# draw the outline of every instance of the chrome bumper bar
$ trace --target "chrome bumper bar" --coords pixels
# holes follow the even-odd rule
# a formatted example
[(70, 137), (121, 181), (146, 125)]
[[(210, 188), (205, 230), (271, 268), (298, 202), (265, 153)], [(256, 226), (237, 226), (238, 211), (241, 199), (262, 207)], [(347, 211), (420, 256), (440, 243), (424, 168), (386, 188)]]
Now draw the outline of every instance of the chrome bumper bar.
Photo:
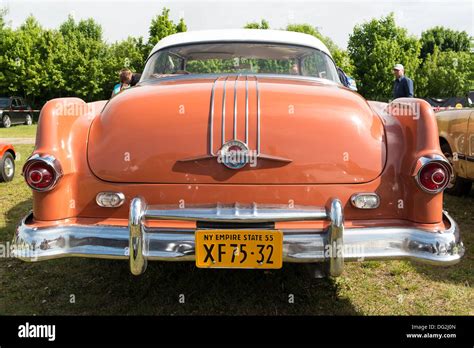
[(339, 200), (333, 199), (327, 209), (315, 208), (303, 208), (285, 209), (274, 206), (222, 206), (176, 209), (167, 209), (161, 206), (148, 206), (142, 198), (133, 198), (130, 207), (129, 226), (93, 225), (84, 225), (72, 224), (38, 228), (28, 223), (32, 215), (25, 217), (17, 228), (12, 247), (12, 255), (26, 261), (37, 261), (71, 256), (118, 259), (129, 259), (132, 274), (138, 275), (146, 270), (147, 260), (178, 261), (194, 261), (195, 247), (194, 229), (152, 228), (146, 225), (146, 220), (188, 220), (222, 222), (237, 222), (245, 229), (245, 223), (283, 221), (320, 220), (329, 220), (329, 227), (319, 230), (284, 230), (283, 247), (283, 262), (298, 262), (303, 263), (326, 262), (329, 275), (338, 277), (342, 272), (345, 261), (381, 260), (390, 259), (409, 259), (437, 265), (451, 265), (457, 263), (464, 254), (464, 248), (459, 235), (459, 228), (453, 219), (444, 211), (444, 218), (449, 226), (445, 231), (432, 232), (413, 227), (390, 227), (344, 228), (343, 208)]

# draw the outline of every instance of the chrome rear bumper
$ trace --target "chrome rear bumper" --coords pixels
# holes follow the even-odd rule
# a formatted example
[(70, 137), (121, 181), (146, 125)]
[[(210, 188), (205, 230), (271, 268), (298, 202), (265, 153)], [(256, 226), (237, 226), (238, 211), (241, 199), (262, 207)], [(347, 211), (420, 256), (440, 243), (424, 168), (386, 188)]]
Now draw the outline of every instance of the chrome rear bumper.
[(238, 222), (243, 224), (257, 222), (318, 220), (329, 220), (329, 226), (323, 230), (300, 230), (284, 231), (283, 246), (283, 261), (304, 263), (323, 262), (328, 263), (328, 273), (332, 276), (339, 276), (342, 272), (345, 261), (381, 260), (392, 259), (409, 259), (437, 265), (451, 265), (457, 263), (464, 254), (464, 248), (459, 235), (459, 228), (453, 219), (444, 211), (444, 217), (449, 227), (443, 231), (434, 232), (412, 227), (392, 227), (344, 228), (343, 209), (339, 200), (333, 200), (327, 209), (306, 207), (290, 209), (266, 206), (222, 206), (176, 209), (157, 206), (147, 207), (143, 198), (133, 198), (130, 207), (129, 226), (93, 225), (84, 225), (72, 224), (38, 228), (28, 223), (32, 215), (25, 217), (17, 228), (12, 247), (12, 255), (26, 261), (37, 261), (71, 256), (118, 259), (129, 259), (131, 272), (137, 275), (143, 273), (146, 269), (147, 260), (178, 261), (193, 261), (195, 252), (195, 230), (154, 228), (147, 227), (146, 220), (188, 220), (222, 222)]

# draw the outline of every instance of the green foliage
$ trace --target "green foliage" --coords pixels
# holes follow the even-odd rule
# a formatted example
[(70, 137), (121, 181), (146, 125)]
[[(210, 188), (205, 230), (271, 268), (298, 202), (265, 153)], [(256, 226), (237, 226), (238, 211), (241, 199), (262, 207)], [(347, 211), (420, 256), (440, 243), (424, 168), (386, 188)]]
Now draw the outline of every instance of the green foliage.
[(182, 18), (176, 25), (169, 18), (169, 10), (166, 9), (152, 21), (150, 28), (150, 40), (145, 43), (142, 37), (136, 38), (130, 37), (122, 41), (110, 44), (106, 43), (102, 36), (102, 27), (92, 19), (81, 20), (77, 22), (71, 16), (55, 30), (45, 30), (31, 15), (18, 29), (11, 29), (5, 25), (6, 10), (0, 8), (0, 95), (17, 95), (25, 97), (33, 106), (39, 107), (48, 100), (56, 97), (75, 96), (91, 101), (109, 98), (114, 84), (118, 82), (118, 72), (125, 67), (137, 72), (141, 72), (152, 45), (166, 35), (187, 30), (186, 25)]
[(428, 54), (433, 54), (436, 46), (442, 51), (469, 52), (470, 48), (470, 39), (468, 33), (464, 31), (457, 31), (442, 27), (443, 26), (437, 26), (423, 32), (421, 36), (421, 51), (420, 55), (423, 59), (427, 57)]
[(106, 81), (106, 77), (104, 69), (104, 63), (106, 60), (108, 47), (102, 39), (102, 28), (91, 19), (86, 20), (82, 20), (77, 23), (70, 17), (61, 25), (59, 30), (64, 39), (64, 48), (61, 53), (63, 79), (64, 83), (63, 90), (67, 96), (75, 95), (84, 99), (89, 100), (102, 96), (103, 86)]
[(184, 21), (184, 18), (180, 18), (179, 22), (176, 26), (176, 32), (186, 32), (187, 30), (187, 26)]
[[(45, 29), (30, 15), (19, 28), (13, 29), (6, 24), (7, 9), (0, 9), (0, 95), (17, 95), (25, 97), (35, 106), (40, 106), (52, 97), (77, 96), (89, 101), (109, 98), (113, 85), (118, 82), (118, 72), (125, 67), (140, 73), (151, 48), (161, 39), (169, 35), (188, 30), (183, 18), (176, 23), (170, 17), (170, 10), (165, 8), (150, 22), (149, 39), (129, 37), (125, 40), (108, 44), (103, 38), (101, 26), (92, 19), (76, 21), (70, 17), (56, 29)], [(286, 30), (306, 33), (319, 39), (328, 47), (336, 64), (357, 81), (359, 90), (367, 99), (384, 100), (390, 99), (393, 81), (392, 68), (395, 63), (403, 63), (408, 76), (414, 78), (416, 95), (421, 97), (430, 96), (438, 97), (461, 96), (474, 87), (474, 57), (470, 52), (473, 42), (466, 32), (460, 32), (440, 27), (436, 27), (423, 32), (420, 40), (407, 34), (406, 30), (397, 26), (393, 14), (355, 26), (350, 38), (347, 51), (342, 49), (311, 24), (293, 24), (286, 26)], [(239, 67), (231, 60), (209, 60), (205, 62), (190, 62), (187, 69), (197, 72), (245, 72), (248, 66), (256, 72), (276, 71), (287, 72), (290, 62), (253, 60), (240, 60)], [(270, 29), (268, 21), (262, 20), (246, 24), (245, 28)]]
[[(356, 25), (352, 33), (349, 38), (348, 47), (349, 55), (354, 65), (354, 73), (357, 81), (359, 92), (364, 95), (367, 99), (380, 100), (387, 100), (392, 98), (392, 88), (394, 78), (392, 74), (392, 69), (395, 64), (400, 63), (404, 65), (407, 76), (414, 75), (420, 63), (419, 55), (420, 51), (420, 43), (418, 39), (408, 35), (406, 29), (396, 26), (394, 15), (391, 14), (380, 19), (374, 19), (361, 25)], [(417, 85), (415, 80), (415, 94)]]
[(260, 23), (256, 22), (247, 23), (244, 27), (244, 28), (249, 29), (270, 29), (269, 22), (263, 19), (262, 19)]
[(474, 79), (474, 55), (468, 52), (455, 52), (451, 50), (443, 52), (436, 45), (432, 54), (429, 53), (419, 71), (417, 80), (419, 85), (418, 90), (418, 96), (423, 97), (435, 97), (439, 98), (457, 96), (464, 96), (469, 90)]
[(421, 33), (421, 49), (420, 56), (423, 60), (417, 75), (418, 87), (418, 95), (422, 97), (437, 97), (439, 98), (457, 96), (465, 96), (469, 90), (474, 89), (474, 56), (470, 51), (471, 42), (467, 33), (463, 31), (456, 31), (438, 26)]
[(30, 101), (34, 102), (36, 97), (54, 95), (57, 90), (63, 86), (61, 68), (57, 61), (58, 57), (57, 46), (61, 46), (61, 38), (56, 31), (44, 30), (31, 15), (20, 28), (15, 31), (8, 28), (4, 28), (0, 41), (0, 49), (3, 53), (0, 57), (0, 94), (9, 95), (9, 94), (26, 96)]
[(167, 8), (163, 8), (162, 13), (153, 18), (149, 29), (149, 39), (148, 43), (151, 49), (159, 40), (165, 37), (179, 32), (183, 32), (187, 31), (187, 27), (182, 17), (177, 25), (170, 18), (170, 10)]

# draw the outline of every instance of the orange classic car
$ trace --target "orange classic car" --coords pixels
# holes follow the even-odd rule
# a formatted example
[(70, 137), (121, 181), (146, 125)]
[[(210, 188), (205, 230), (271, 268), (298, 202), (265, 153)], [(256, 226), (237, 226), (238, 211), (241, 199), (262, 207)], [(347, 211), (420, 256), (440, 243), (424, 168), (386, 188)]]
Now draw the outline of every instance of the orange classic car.
[(451, 265), (459, 261), (464, 251), (457, 224), (442, 208), (443, 192), (451, 175), (451, 166), (440, 149), (436, 120), (428, 102), (416, 99), (398, 99), (389, 104), (370, 102), (341, 84), (331, 54), (322, 42), (306, 34), (282, 31), (242, 30), (201, 31), (174, 34), (161, 40), (150, 53), (139, 84), (120, 93), (108, 101), (88, 103), (76, 98), (53, 99), (41, 111), (35, 150), (23, 168), (26, 181), (33, 190), (34, 210), (19, 223), (14, 240), (14, 255), (23, 260), (34, 261), (73, 256), (128, 260), (132, 274), (143, 274), (149, 261), (194, 261), (199, 268), (281, 268), (284, 262), (320, 264), (330, 276), (341, 275), (345, 262), (363, 260), (408, 259), (439, 265)]

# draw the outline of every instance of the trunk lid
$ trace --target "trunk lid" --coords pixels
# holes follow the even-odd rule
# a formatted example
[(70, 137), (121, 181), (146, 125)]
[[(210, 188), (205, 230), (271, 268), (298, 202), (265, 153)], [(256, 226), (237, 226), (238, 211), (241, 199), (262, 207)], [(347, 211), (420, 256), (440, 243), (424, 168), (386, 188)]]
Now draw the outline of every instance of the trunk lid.
[[(91, 125), (88, 143), (88, 162), (93, 173), (102, 180), (127, 183), (167, 183), (208, 184), (219, 183), (300, 184), (361, 183), (373, 180), (382, 172), (385, 162), (385, 146), (383, 125), (361, 96), (334, 84), (302, 79), (244, 76), (222, 76), (217, 79), (208, 77), (183, 77), (163, 80), (130, 89), (113, 98)], [(223, 144), (236, 139), (248, 146), (250, 163), (238, 170), (230, 169), (222, 163), (222, 157), (216, 157)], [(230, 150), (236, 150), (241, 145), (229, 144)]]

